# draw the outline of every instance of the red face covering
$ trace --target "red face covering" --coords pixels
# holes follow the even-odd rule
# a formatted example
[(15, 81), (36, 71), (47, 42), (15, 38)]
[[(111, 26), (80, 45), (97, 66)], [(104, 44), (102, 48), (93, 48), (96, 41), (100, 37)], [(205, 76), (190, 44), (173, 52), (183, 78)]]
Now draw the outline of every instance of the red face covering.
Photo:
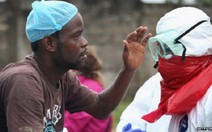
[(168, 60), (160, 58), (159, 59), (158, 71), (159, 71), (163, 79), (161, 82), (161, 101), (158, 107), (158, 109), (142, 117), (144, 119), (148, 121), (149, 122), (153, 122), (160, 118), (163, 114), (182, 114), (188, 112), (195, 106), (197, 102), (205, 93), (210, 86), (212, 82), (211, 83), (212, 71), (212, 56), (192, 57), (187, 56), (185, 60), (186, 61), (182, 61), (180, 56), (175, 56)]
[(168, 60), (159, 58), (159, 61), (158, 70), (161, 75), (163, 79), (161, 82), (162, 94), (161, 102), (165, 100), (173, 94), (177, 89), (181, 87), (186, 83), (190, 81), (191, 79), (197, 75), (206, 68), (207, 68), (210, 63), (211, 65), (211, 59), (208, 59), (208, 56), (200, 57), (186, 57), (186, 60), (184, 61), (181, 60), (181, 56), (176, 56)]

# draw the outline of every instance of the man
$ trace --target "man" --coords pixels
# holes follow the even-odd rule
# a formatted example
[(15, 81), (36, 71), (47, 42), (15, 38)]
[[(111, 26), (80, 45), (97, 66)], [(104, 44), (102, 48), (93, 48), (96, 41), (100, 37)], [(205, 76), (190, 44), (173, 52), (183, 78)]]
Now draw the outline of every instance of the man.
[(122, 114), (120, 121), (117, 127), (117, 132), (123, 131), (127, 132), (137, 131), (156, 132), (198, 132), (202, 130), (211, 130), (212, 124), (212, 45), (212, 27), (209, 16), (201, 10), (193, 7), (180, 7), (165, 14), (157, 23), (156, 30), (157, 35), (149, 39), (148, 44), (153, 58), (157, 63), (156, 64), (159, 73), (151, 77), (138, 91), (133, 101)]
[(19, 62), (10, 64), (3, 69), (0, 75), (0, 131), (3, 132), (40, 132), (44, 131), (59, 132), (63, 130), (64, 118), (64, 111), (67, 110), (72, 113), (80, 111), (84, 111), (99, 119), (104, 119), (113, 111), (123, 98), (126, 92), (134, 73), (139, 66), (143, 59), (146, 44), (151, 34), (143, 35), (147, 32), (147, 27), (140, 27), (130, 34), (127, 37), (123, 42), (124, 47), (123, 56), (123, 65), (115, 81), (109, 88), (98, 94), (93, 92), (81, 85), (75, 75), (70, 69), (78, 69), (85, 64), (88, 42), (82, 35), (84, 28), (82, 17), (75, 6), (66, 2), (60, 1), (36, 1), (32, 3), (32, 10), (27, 18), (26, 27), (26, 33), (32, 47), (33, 55), (28, 56), (23, 60)]

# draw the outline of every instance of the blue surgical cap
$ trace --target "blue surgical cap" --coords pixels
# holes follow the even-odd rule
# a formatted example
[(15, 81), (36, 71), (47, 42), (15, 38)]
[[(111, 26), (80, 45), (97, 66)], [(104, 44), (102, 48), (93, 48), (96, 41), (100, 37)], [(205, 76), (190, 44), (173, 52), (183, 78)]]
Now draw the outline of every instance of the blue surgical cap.
[(41, 0), (43, 1), (36, 1), (32, 3), (32, 10), (29, 14), (27, 18), (26, 27), (26, 34), (30, 42), (34, 42), (54, 33), (57, 31), (61, 30), (63, 26), (69, 22), (76, 14), (78, 11), (78, 9), (73, 5), (69, 3), (62, 1), (47, 1)]

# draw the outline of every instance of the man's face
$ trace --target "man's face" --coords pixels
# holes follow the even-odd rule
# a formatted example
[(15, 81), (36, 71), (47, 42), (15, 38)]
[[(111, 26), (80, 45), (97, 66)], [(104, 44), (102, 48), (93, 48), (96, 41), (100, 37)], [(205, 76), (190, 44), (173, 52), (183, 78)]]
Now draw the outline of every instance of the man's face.
[(57, 62), (60, 66), (65, 68), (72, 69), (78, 69), (84, 66), (85, 64), (87, 49), (88, 42), (87, 41), (83, 36), (82, 33), (84, 29), (84, 26), (82, 18), (80, 14), (78, 12), (72, 19), (72, 20), (67, 23), (62, 29), (59, 34), (58, 47), (56, 52)]

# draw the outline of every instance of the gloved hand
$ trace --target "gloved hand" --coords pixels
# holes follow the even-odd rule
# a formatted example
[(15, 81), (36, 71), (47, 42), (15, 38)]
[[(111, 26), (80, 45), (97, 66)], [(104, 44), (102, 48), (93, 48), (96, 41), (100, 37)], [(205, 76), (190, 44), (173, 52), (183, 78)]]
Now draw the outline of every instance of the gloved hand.
[(147, 132), (145, 130), (137, 129), (132, 129), (132, 125), (133, 124), (129, 123), (127, 125), (123, 127), (122, 132)]

